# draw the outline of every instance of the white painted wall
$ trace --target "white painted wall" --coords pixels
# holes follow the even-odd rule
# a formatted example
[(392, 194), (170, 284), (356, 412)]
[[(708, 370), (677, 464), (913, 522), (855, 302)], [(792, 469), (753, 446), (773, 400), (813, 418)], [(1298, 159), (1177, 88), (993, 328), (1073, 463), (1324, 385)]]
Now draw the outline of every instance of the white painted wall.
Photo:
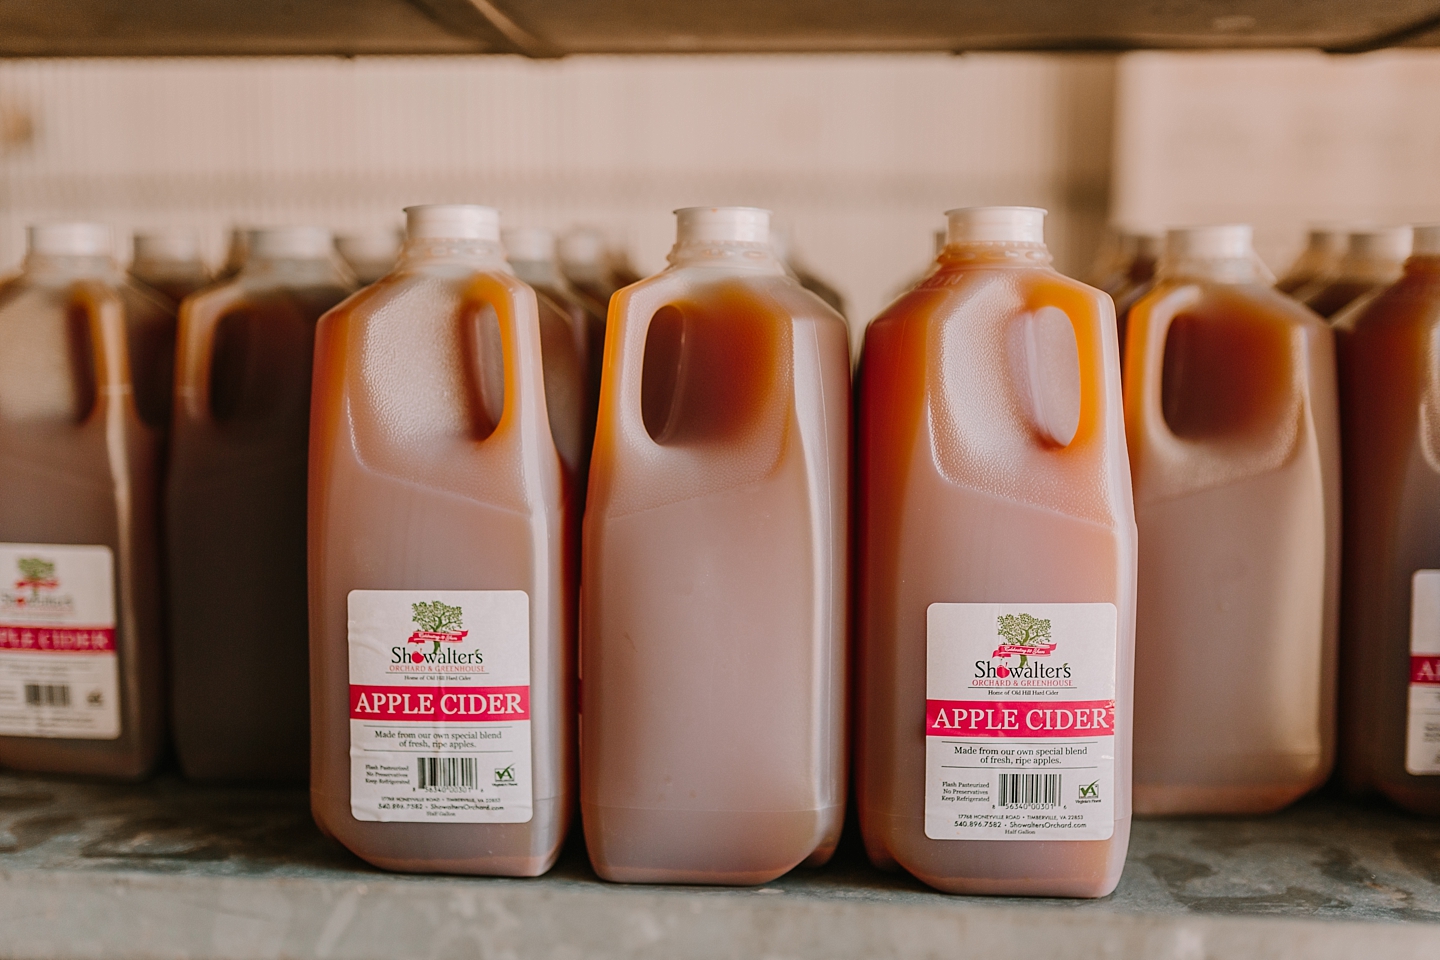
[(1440, 53), (1412, 50), (1345, 57), (1306, 52), (1250, 54), (1130, 54), (1121, 59), (1118, 70), (1113, 198), (1115, 219), (1153, 228), (1191, 223), (1242, 221), (1256, 224), (1258, 251), (1279, 271), (1298, 252), (1308, 222), (1414, 223), (1440, 221)]
[(513, 58), (88, 61), (0, 62), (0, 112), (9, 111), (12, 145), (0, 155), (0, 265), (19, 260), (24, 224), (43, 218), (97, 218), (123, 229), (175, 221), (204, 227), (216, 257), (227, 224), (314, 221), (345, 228), (399, 221), (399, 207), (415, 202), (468, 201), (499, 205), (507, 221), (562, 227), (581, 221), (607, 225), (629, 244), (643, 270), (659, 269), (672, 237), (671, 208), (704, 202), (770, 206), (791, 227), (802, 258), (847, 294), (855, 317), (869, 318), (885, 303), (896, 284), (925, 265), (944, 208), (977, 203), (1029, 203), (1052, 208), (1052, 241), (1062, 265), (1079, 270), (1090, 264), (1108, 199), (1114, 59), (1102, 57), (894, 56), (591, 58), (536, 63)]

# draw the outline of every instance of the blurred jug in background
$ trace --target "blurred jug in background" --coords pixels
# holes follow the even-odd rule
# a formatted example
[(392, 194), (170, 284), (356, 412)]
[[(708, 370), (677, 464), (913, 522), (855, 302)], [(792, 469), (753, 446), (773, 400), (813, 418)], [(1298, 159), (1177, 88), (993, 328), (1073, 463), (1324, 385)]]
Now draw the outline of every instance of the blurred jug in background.
[(188, 777), (209, 780), (304, 781), (308, 770), (308, 629), (306, 579), (306, 489), (311, 375), (316, 321), (355, 287), (335, 257), (329, 230), (313, 227), (283, 227), (250, 231), (246, 264), (234, 278), (189, 298), (182, 305), (179, 324), (175, 407), (165, 509), (169, 590), (172, 721), (180, 766)]
[(1292, 295), (1329, 275), (1335, 270), (1346, 248), (1347, 236), (1346, 231), (1336, 228), (1318, 227), (1308, 230), (1306, 247), (1275, 285), (1280, 292)]
[(394, 268), (404, 239), (403, 231), (391, 228), (378, 228), (342, 234), (336, 237), (335, 245), (336, 249), (362, 286), (375, 282)]
[(96, 224), (72, 223), (30, 227), (28, 254), (22, 274), (0, 286), (0, 767), (41, 772), (135, 778), (149, 774), (159, 757), (163, 738), (162, 646), (158, 546), (159, 489), (174, 340), (174, 318), (158, 295), (128, 283), (114, 258), (111, 231)]
[(1126, 417), (1140, 537), (1140, 567), (1136, 651), (1135, 802), (1143, 814), (1253, 814), (1278, 810), (1326, 781), (1333, 765), (1339, 560), (1339, 444), (1333, 334), (1315, 314), (1274, 289), (1251, 247), (1250, 227), (1235, 225), (1170, 231), (1156, 287), (1131, 310), (1126, 382)]
[(210, 283), (210, 274), (201, 256), (198, 237), (194, 231), (183, 228), (165, 228), (138, 232), (133, 237), (133, 258), (129, 270), (131, 276), (151, 289), (163, 294), (177, 307), (184, 298)]
[(1414, 249), (1400, 280), (1338, 326), (1344, 446), (1345, 546), (1341, 671), (1341, 756), (1343, 781), (1352, 792), (1378, 790), (1414, 813), (1440, 814), (1440, 226), (1416, 227)]
[(1330, 319), (1359, 298), (1383, 289), (1400, 278), (1404, 263), (1410, 252), (1412, 240), (1410, 226), (1351, 231), (1346, 251), (1333, 271), (1294, 293), (1296, 297), (1321, 316)]

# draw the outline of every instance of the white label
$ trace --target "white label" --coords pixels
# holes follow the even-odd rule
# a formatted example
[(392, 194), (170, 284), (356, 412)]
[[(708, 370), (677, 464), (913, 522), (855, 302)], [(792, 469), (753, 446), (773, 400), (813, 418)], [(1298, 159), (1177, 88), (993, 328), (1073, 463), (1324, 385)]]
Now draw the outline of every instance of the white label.
[(356, 820), (467, 823), (523, 823), (532, 818), (529, 603), (524, 591), (405, 591), (355, 590), (348, 595), (351, 756), (351, 811)]
[(1440, 774), (1440, 570), (1422, 570), (1414, 573), (1412, 580), (1412, 607), (1410, 641), (1410, 679), (1408, 695), (1406, 770), (1411, 775)]
[(1117, 611), (1110, 603), (995, 604), (991, 603), (934, 603), (927, 610), (927, 669), (925, 835), (935, 840), (1101, 840), (1111, 838), (1114, 827), (1115, 690)]
[(107, 546), (2, 543), (0, 547), (0, 735), (68, 739), (116, 739), (121, 730), (115, 627), (116, 622), (113, 554)]

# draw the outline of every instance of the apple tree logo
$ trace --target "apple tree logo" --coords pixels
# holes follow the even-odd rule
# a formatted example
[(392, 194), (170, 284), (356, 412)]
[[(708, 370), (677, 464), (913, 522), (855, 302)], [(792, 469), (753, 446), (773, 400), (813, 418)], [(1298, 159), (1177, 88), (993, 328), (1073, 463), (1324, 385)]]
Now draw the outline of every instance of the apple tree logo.
[(460, 643), (469, 633), (463, 629), (463, 612), (461, 607), (448, 605), (441, 601), (437, 601), (412, 603), (412, 619), (418, 628), (410, 636), (406, 642), (415, 644), (434, 643), (432, 653), (439, 653), (442, 643)]
[(1029, 657), (1048, 657), (1057, 647), (1051, 638), (1052, 620), (1039, 618), (1027, 613), (1015, 614), (1002, 614), (997, 617), (997, 632), (1003, 641), (992, 654), (993, 657), (1006, 658), (1019, 654), (1019, 668), (1023, 669), (1027, 664)]
[(38, 599), (40, 589), (55, 589), (59, 584), (55, 576), (55, 562), (36, 557), (22, 557), (17, 560), (17, 565), (21, 578), (14, 584), (17, 590), (29, 590), (31, 600)]

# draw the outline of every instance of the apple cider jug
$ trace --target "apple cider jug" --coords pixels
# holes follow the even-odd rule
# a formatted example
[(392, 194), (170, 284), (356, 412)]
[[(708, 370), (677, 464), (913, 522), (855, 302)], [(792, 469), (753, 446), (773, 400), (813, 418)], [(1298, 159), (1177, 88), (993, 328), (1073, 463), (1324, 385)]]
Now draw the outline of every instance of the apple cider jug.
[(316, 227), (277, 227), (249, 232), (249, 257), (236, 277), (188, 298), (182, 305), (178, 331), (176, 390), (165, 504), (170, 630), (170, 681), (173, 736), (181, 768), (191, 779), (305, 781), (309, 765), (308, 620), (306, 578), (306, 485), (314, 336), (318, 318), (352, 291), (355, 285), (334, 254), (329, 230)]
[(1140, 566), (1136, 645), (1135, 802), (1140, 814), (1254, 814), (1278, 810), (1324, 782), (1333, 766), (1340, 531), (1338, 418), (1333, 333), (1315, 313), (1274, 289), (1252, 250), (1249, 226), (1231, 225), (1170, 231), (1156, 287), (1132, 309), (1126, 358), (1126, 418), (1140, 537)]
[(1130, 826), (1131, 684), (1136, 552), (1113, 305), (1107, 294), (1054, 272), (1044, 240), (1044, 210), (1026, 207), (980, 207), (949, 211), (948, 241), (929, 276), (874, 320), (866, 333), (858, 380), (857, 525), (857, 789), (862, 836), (871, 861), (885, 869), (903, 868), (933, 887), (950, 893), (1098, 897), (1113, 891), (1125, 860)]
[(677, 239), (664, 272), (620, 291), (612, 299), (584, 531), (581, 660), (581, 808), (590, 860), (601, 877), (615, 881), (738, 884), (764, 883), (803, 863), (825, 863), (839, 838), (845, 801), (846, 601), (850, 370), (846, 324), (833, 310), (786, 273), (769, 243), (769, 212), (747, 207), (679, 209)]
[(155, 295), (128, 284), (115, 260), (110, 229), (90, 223), (31, 226), (24, 271), (0, 286), (0, 765), (11, 769), (134, 779), (150, 773), (159, 758), (163, 737), (163, 655), (159, 573), (159, 490), (173, 338), (173, 315)]
[(576, 524), (570, 439), (579, 435), (583, 379), (571, 332), (559, 316), (548, 333), (533, 291), (515, 277), (503, 259), (496, 211), (468, 204), (409, 207), (407, 240), (395, 270), (324, 315), (317, 333), (310, 441), (309, 550), (311, 634), (312, 809), (321, 828), (371, 864), (392, 870), (514, 876), (539, 876), (554, 863), (573, 811)]
[(1413, 251), (1402, 278), (1362, 310), (1336, 324), (1339, 353), (1344, 470), (1344, 548), (1341, 650), (1341, 772), (1346, 786), (1354, 792), (1377, 790), (1412, 812), (1440, 815), (1440, 225), (1415, 229)]

